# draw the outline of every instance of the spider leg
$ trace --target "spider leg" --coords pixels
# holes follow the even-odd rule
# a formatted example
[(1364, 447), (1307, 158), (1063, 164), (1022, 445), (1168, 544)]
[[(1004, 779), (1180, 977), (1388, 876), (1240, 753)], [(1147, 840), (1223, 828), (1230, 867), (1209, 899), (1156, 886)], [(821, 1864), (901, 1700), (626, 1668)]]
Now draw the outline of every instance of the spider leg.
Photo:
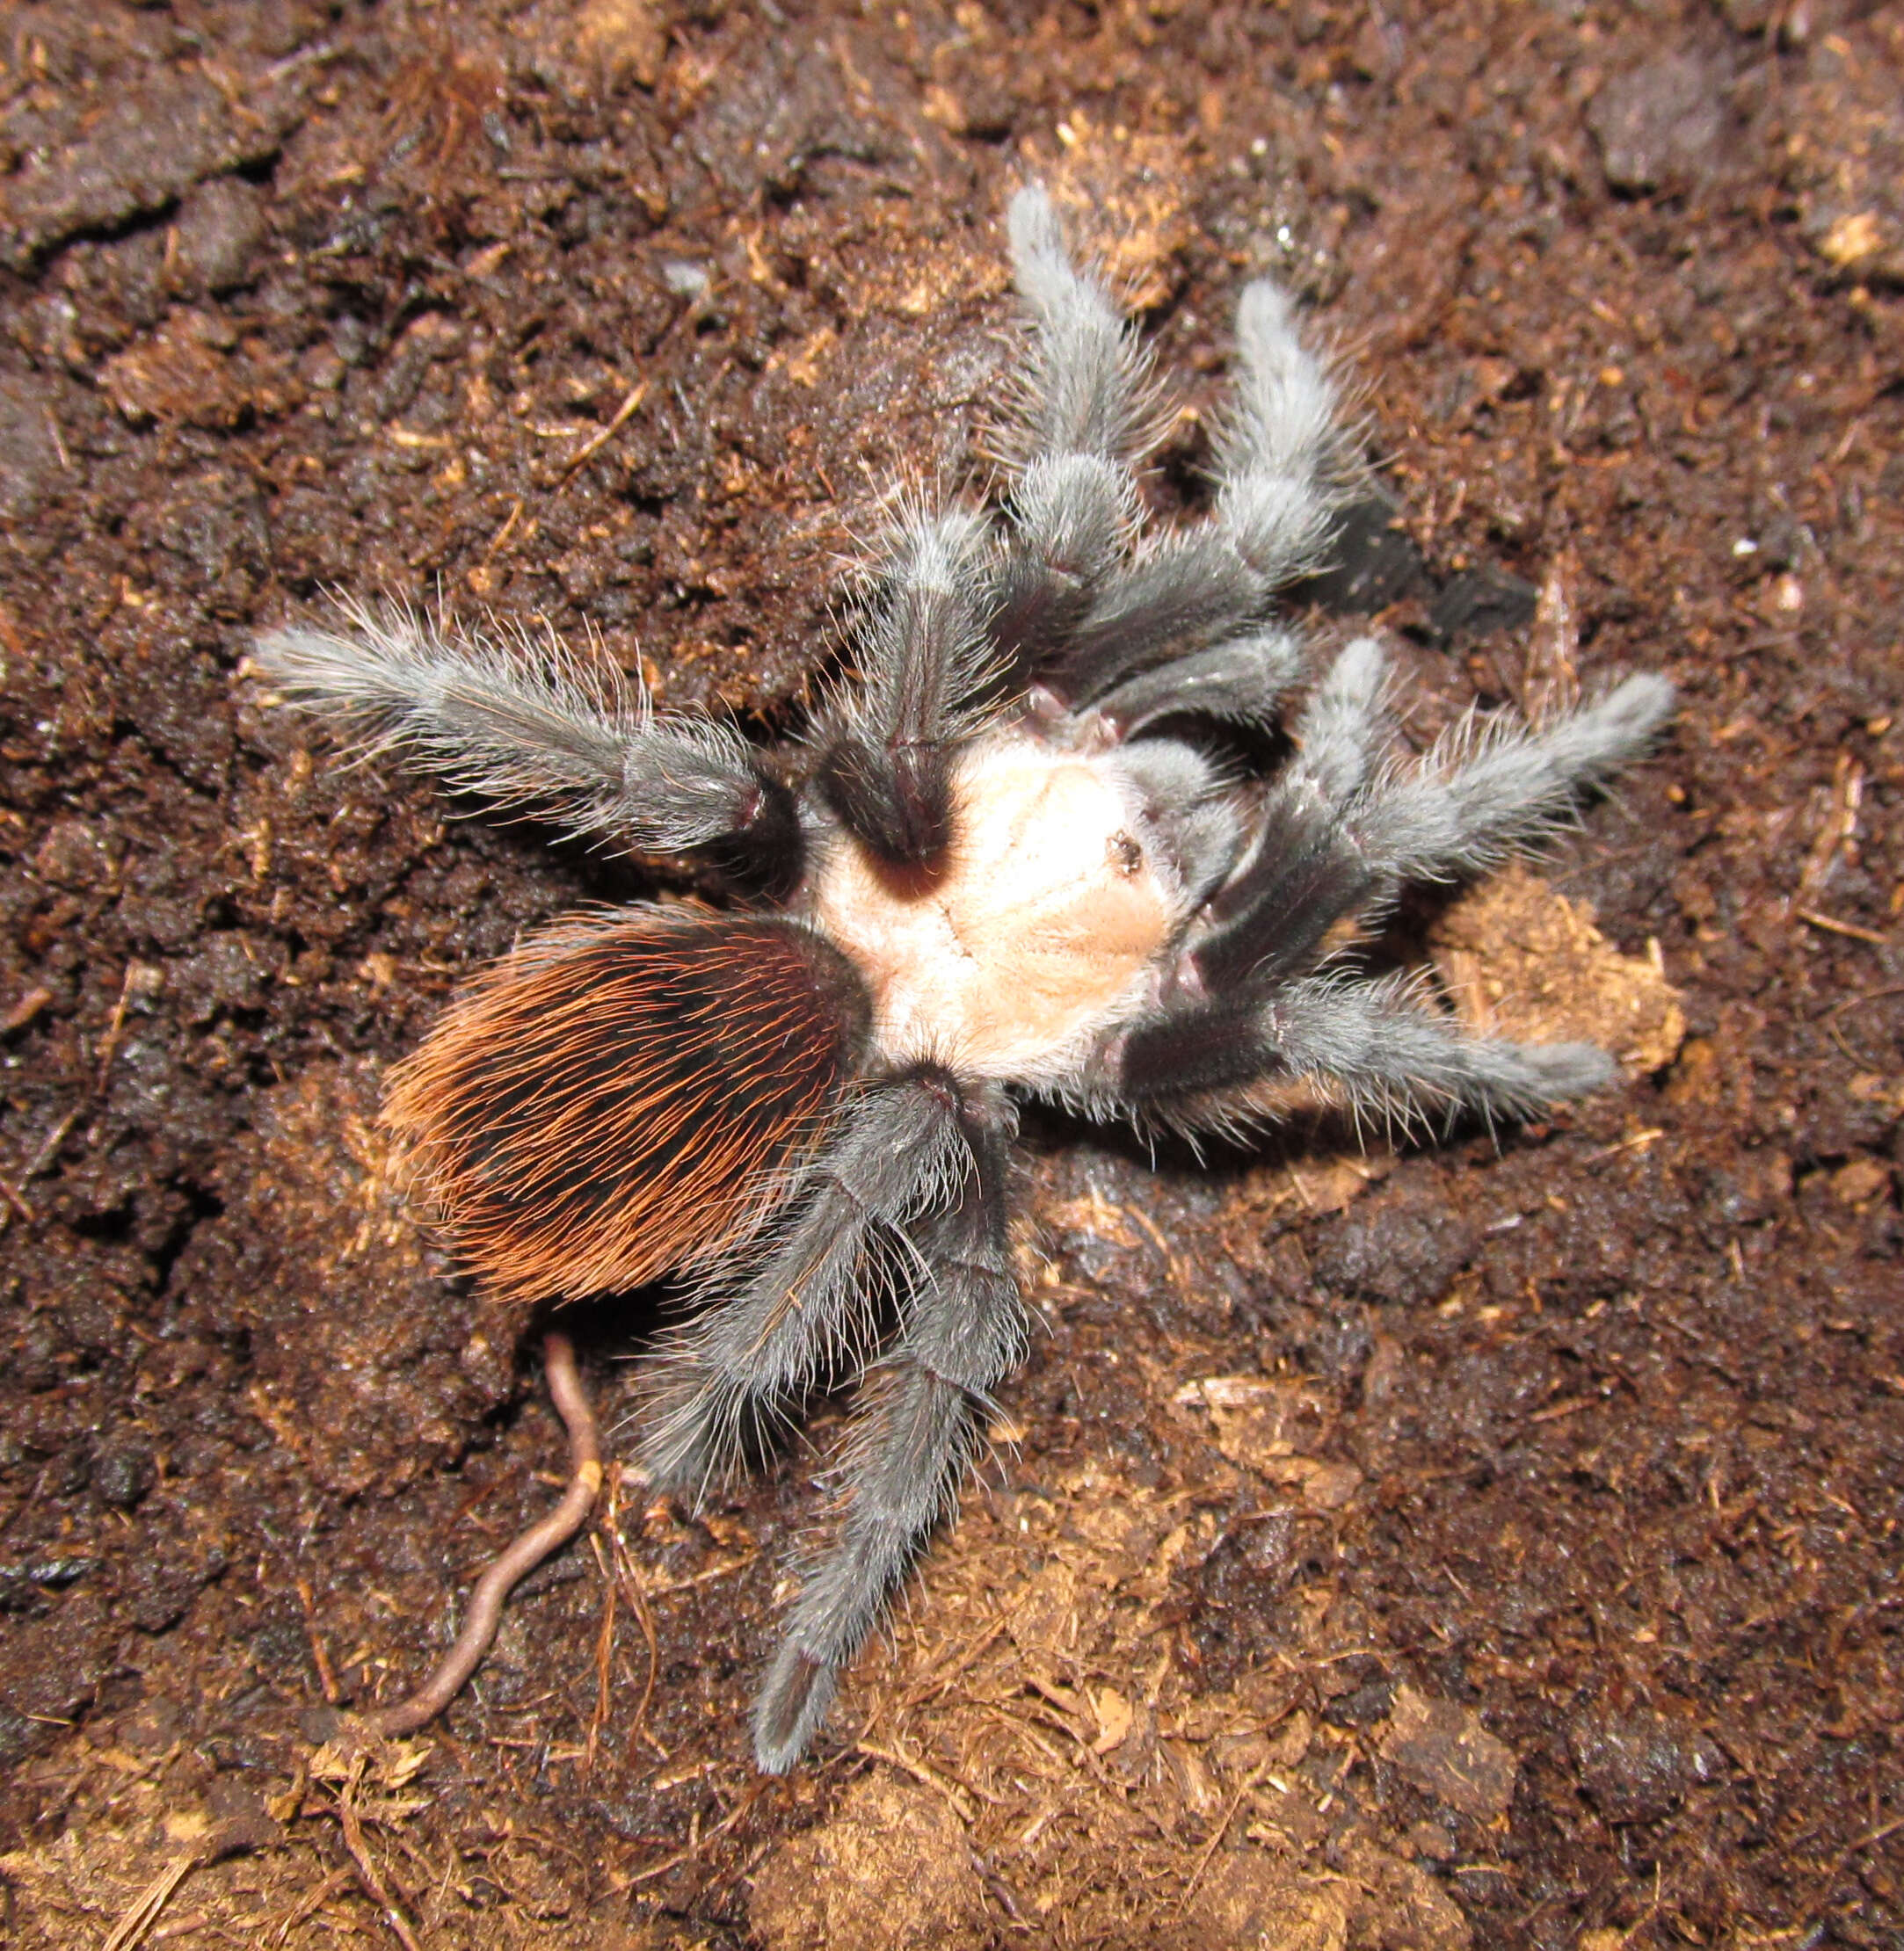
[(1122, 1102), (1202, 1123), (1253, 1113), (1252, 1091), (1298, 1079), (1316, 1084), (1358, 1113), (1405, 1123), (1423, 1113), (1473, 1110), (1488, 1118), (1524, 1116), (1554, 1102), (1589, 1092), (1613, 1079), (1617, 1066), (1604, 1052), (1583, 1042), (1537, 1045), (1473, 1036), (1454, 1021), (1420, 1006), (1418, 983), (1405, 976), (1370, 982), (1340, 976), (1314, 976), (1283, 984), (1263, 997), (1237, 997), (1195, 1005), (1136, 1027), (1108, 1055), (1102, 1084)]
[(1075, 706), (1089, 704), (1131, 677), (1233, 634), (1252, 620), (1263, 606), (1267, 588), (1222, 531), (1204, 526), (1163, 537), (1145, 548), (1131, 563), (1109, 576), (1058, 653), (1040, 668), (1039, 678)]
[(1383, 872), (1399, 879), (1446, 878), (1488, 866), (1564, 816), (1581, 790), (1620, 768), (1644, 751), (1672, 712), (1675, 694), (1669, 679), (1649, 673), (1630, 678), (1597, 700), (1536, 731), (1502, 717), (1470, 721), (1442, 741), (1420, 766), (1378, 780), (1351, 816), (1363, 846)]
[(1298, 973), (1314, 961), (1331, 927), (1375, 898), (1383, 886), (1343, 817), (1372, 774), (1384, 729), (1384, 656), (1375, 640), (1363, 638), (1347, 646), (1309, 698), (1292, 728), (1299, 750), (1261, 808), (1251, 848), (1230, 880), (1209, 903), (1207, 927), (1195, 939), (1189, 955), (1198, 987), (1218, 996), (1248, 982), (1260, 995), (1262, 984)]
[(716, 1295), (672, 1341), (658, 1368), (649, 1428), (641, 1446), (639, 1464), (657, 1484), (699, 1494), (730, 1463), (747, 1421), (771, 1415), (788, 1396), (810, 1384), (841, 1353), (872, 1338), (871, 1310), (883, 1277), (877, 1263), (883, 1244), (900, 1249), (894, 1230), (936, 1200), (966, 1168), (956, 1084), (934, 1066), (876, 1084), (849, 1106), (835, 1135), (796, 1185), (788, 1204), (793, 1215), (733, 1293)]
[(1194, 943), (1189, 956), (1202, 987), (1212, 992), (1296, 974), (1312, 961), (1335, 922), (1386, 899), (1409, 879), (1444, 879), (1486, 867), (1563, 818), (1581, 792), (1642, 752), (1672, 709), (1672, 686), (1656, 675), (1630, 678), (1602, 699), (1537, 731), (1503, 717), (1468, 722), (1412, 768), (1377, 761), (1382, 736), (1384, 658), (1373, 639), (1348, 646), (1294, 728), (1300, 752), (1264, 807), (1256, 843), (1238, 872), (1210, 903), (1209, 930)]
[(1305, 349), (1295, 327), (1293, 301), (1273, 283), (1261, 279), (1246, 286), (1239, 301), (1236, 330), (1237, 401), (1220, 445), (1221, 483), (1216, 518), (1268, 589), (1280, 586), (1314, 565), (1338, 500), (1326, 477), (1340, 461), (1341, 440), (1334, 426), (1338, 395), (1322, 362)]
[(977, 727), (977, 700), (996, 678), (997, 653), (984, 630), (981, 609), (987, 588), (986, 527), (980, 517), (958, 511), (916, 518), (903, 525), (894, 538), (883, 596), (860, 633), (861, 682), (827, 713), (820, 730), (821, 756), (816, 776), (836, 813), (853, 833), (890, 865), (915, 866), (940, 855), (952, 836), (951, 778), (955, 752)]
[(996, 606), (988, 626), (1016, 684), (1021, 685), (1074, 630), (1136, 533), (1140, 511), (1129, 458), (1144, 445), (1149, 359), (1141, 342), (1098, 279), (1078, 271), (1066, 253), (1057, 215), (1043, 186), (1028, 185), (1015, 195), (1007, 212), (1015, 284), (1035, 330), (1012, 437), (1019, 466), (1006, 511), (1012, 534), (997, 577)]
[(1659, 677), (1632, 678), (1600, 700), (1537, 731), (1498, 720), (1479, 730), (1471, 725), (1406, 771), (1380, 761), (1384, 663), (1378, 646), (1366, 638), (1349, 645), (1324, 679), (1295, 726), (1299, 754), (1264, 806), (1250, 852), (1210, 901), (1180, 961), (1177, 993), (1160, 1013), (1109, 1040), (1086, 1089), (1195, 1121), (1252, 1112), (1275, 1081), (1306, 1078), (1335, 1093), (1355, 1110), (1403, 1120), (1431, 1108), (1512, 1116), (1597, 1087), (1613, 1075), (1610, 1059), (1587, 1044), (1535, 1046), (1477, 1037), (1421, 1007), (1406, 979), (1374, 983), (1310, 975), (1335, 923), (1390, 896), (1404, 878), (1449, 875), (1483, 866), (1561, 817), (1581, 789), (1642, 751), (1671, 708), (1672, 687)]
[(989, 1391), (1022, 1359), (1025, 1315), (1010, 1264), (1006, 1226), (1007, 1150), (1013, 1116), (1003, 1096), (967, 1097), (964, 1123), (973, 1167), (948, 1208), (920, 1223), (913, 1234), (930, 1275), (912, 1298), (902, 1333), (848, 1443), (842, 1470), (847, 1511), (838, 1540), (809, 1574), (753, 1710), (755, 1759), (767, 1773), (785, 1773), (804, 1752), (832, 1699), (839, 1675), (878, 1621), (934, 1523), (953, 1506), (963, 1472), (979, 1447)]
[(1299, 674), (1303, 654), (1297, 641), (1286, 632), (1270, 630), (1230, 641), (1124, 681), (1100, 700), (1095, 708), (1121, 737), (1130, 738), (1163, 719), (1186, 713), (1243, 724), (1265, 724), (1274, 720), (1279, 700)]
[[(1032, 185), (1017, 192), (1007, 214), (1015, 284), (1036, 330), (1028, 387), (1021, 411), (1034, 456), (1116, 459), (1139, 445), (1145, 415), (1149, 358), (1130, 323), (1120, 315), (1101, 281), (1077, 270), (1066, 252), (1057, 214), (1043, 186)], [(1123, 507), (1130, 490), (1120, 485), (1115, 504)]]
[(607, 835), (639, 850), (669, 853), (713, 846), (730, 853), (740, 872), (767, 884), (791, 882), (797, 871), (802, 843), (792, 792), (766, 771), (738, 734), (712, 722), (658, 717), (600, 660), (585, 664), (561, 651), (448, 631), (405, 609), (349, 605), (339, 628), (288, 627), (267, 635), (253, 647), (255, 663), (291, 703), (324, 714), (360, 732), (368, 753), (396, 752), (458, 789), (549, 814), (577, 835)]
[(1320, 363), (1304, 350), (1294, 327), (1291, 302), (1275, 286), (1261, 281), (1245, 290), (1237, 322), (1237, 401), (1219, 441), (1220, 484), (1214, 525), (1166, 539), (1109, 576), (1078, 621), (1050, 671), (1050, 686), (1073, 703), (1088, 703), (1130, 678), (1238, 630), (1261, 614), (1275, 589), (1315, 563), (1338, 498), (1325, 480), (1341, 446), (1333, 425), (1336, 394)]

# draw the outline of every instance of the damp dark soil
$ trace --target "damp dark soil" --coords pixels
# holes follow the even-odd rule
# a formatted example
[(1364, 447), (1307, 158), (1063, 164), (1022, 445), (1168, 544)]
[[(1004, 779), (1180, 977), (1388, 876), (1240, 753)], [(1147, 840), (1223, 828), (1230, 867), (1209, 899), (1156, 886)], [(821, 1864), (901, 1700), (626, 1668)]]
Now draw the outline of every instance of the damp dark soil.
[[(0, 9), (0, 1914), (13, 1941), (656, 1945), (1896, 1946), (1904, 1941), (1904, 1357), (1897, 1174), (1904, 1077), (1904, 10), (1833, 0), (1219, 4), (664, 0), (25, 0)], [(1542, 865), (1519, 935), (1411, 912), (1401, 931), (1508, 1012), (1547, 968), (1619, 968), (1677, 1002), (1620, 1087), (1533, 1128), (1388, 1148), (1316, 1123), (1198, 1164), (1040, 1114), (1027, 1120), (1024, 1251), (1041, 1331), (1000, 1408), (1000, 1456), (846, 1691), (810, 1766), (768, 1783), (749, 1766), (744, 1715), (842, 1405), (825, 1403), (783, 1458), (698, 1513), (647, 1498), (614, 1469), (594, 1527), (518, 1593), (491, 1663), (424, 1742), (352, 1762), (324, 1743), (340, 1706), (394, 1699), (427, 1667), (486, 1557), (558, 1494), (563, 1453), (525, 1322), (457, 1281), (400, 1208), (375, 1117), (381, 1080), (463, 978), (542, 917), (657, 888), (650, 873), (448, 807), (390, 765), (345, 769), (243, 676), (252, 634), (351, 591), (558, 634), (764, 735), (795, 726), (892, 483), (978, 487), (1009, 358), (1002, 200), (1039, 176), (1142, 312), (1174, 389), (1149, 495), (1168, 514), (1201, 502), (1233, 293), (1265, 271), (1297, 289), (1361, 400), (1371, 487), (1312, 605), (1323, 638), (1377, 613), (1409, 677), (1408, 732), (1639, 668), (1669, 671), (1683, 700), (1668, 742)], [(607, 1423), (627, 1413), (653, 1295), (573, 1316)]]

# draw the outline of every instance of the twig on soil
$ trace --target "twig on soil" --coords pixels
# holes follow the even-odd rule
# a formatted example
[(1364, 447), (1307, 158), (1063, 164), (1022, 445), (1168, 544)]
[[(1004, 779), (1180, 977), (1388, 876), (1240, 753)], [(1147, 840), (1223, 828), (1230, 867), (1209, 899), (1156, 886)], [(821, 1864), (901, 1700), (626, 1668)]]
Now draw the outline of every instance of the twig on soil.
[(507, 518), (490, 540), (480, 561), (486, 565), (506, 542), (524, 511), (525, 503), (521, 497), (517, 497), (513, 502)]
[(759, 1556), (756, 1551), (721, 1560), (698, 1572), (659, 1585), (653, 1588), (652, 1597), (668, 1596), (714, 1582), (745, 1569)]
[[(601, 1622), (598, 1632), (596, 1648), (597, 1698), (588, 1726), (584, 1766), (585, 1780), (592, 1776), (601, 1734), (610, 1715), (613, 1686), (613, 1662), (618, 1587), (611, 1558), (602, 1547), (599, 1532), (591, 1533), (589, 1541), (604, 1581)], [(610, 1479), (607, 1505), (602, 1521), (611, 1539), (616, 1535), (621, 1479), (618, 1472)]]
[(1844, 1013), (1873, 1002), (1904, 994), (1904, 984), (1892, 984), (1853, 996), (1839, 1002), (1820, 1018), (1832, 1041), (1850, 1063), (1861, 1066), (1866, 1062), (1852, 1050), (1837, 1027), (1837, 1019)]
[(409, 1918), (389, 1891), (370, 1855), (355, 1805), (356, 1791), (368, 1758), (361, 1753), (357, 1756), (337, 1803), (345, 1846), (356, 1868), (357, 1878), (367, 1894), (378, 1907), (406, 1951), (422, 1951)]
[(1891, 946), (1891, 937), (1884, 932), (1861, 925), (1844, 921), (1813, 909), (1800, 906), (1793, 910), (1798, 918), (1821, 931), (1883, 947)]
[(267, 1839), (260, 1826), (242, 1817), (218, 1824), (200, 1839), (196, 1844), (173, 1858), (133, 1904), (105, 1942), (101, 1951), (130, 1951), (145, 1938), (179, 1885), (193, 1869), (212, 1864), (238, 1851), (258, 1846)]
[(1155, 1223), (1135, 1206), (1119, 1208), (1143, 1230), (1157, 1248), (1163, 1258), (1166, 1268), (1185, 1302), (1194, 1307), (1198, 1298), (1186, 1266)]
[[(520, 1465), (500, 1470), (486, 1483), (470, 1493), (453, 1514), (445, 1530), (453, 1530), (471, 1516), (482, 1505), (505, 1485), (511, 1485), (524, 1472)], [(479, 1523), (476, 1528), (488, 1532), (489, 1527)]]
[(630, 1887), (654, 1880), (688, 1862), (732, 1830), (765, 1793), (776, 1785), (776, 1777), (759, 1777), (719, 1824), (698, 1836), (688, 1846), (658, 1864), (636, 1874), (630, 1880)]
[(135, 990), (142, 986), (147, 979), (144, 965), (134, 960), (127, 963), (122, 981), (121, 989), (102, 1045), (95, 1077), (94, 1094), (96, 1099), (105, 1099), (108, 1086), (112, 1068), (117, 1055), (130, 1003)]
[(42, 414), (62, 470), (68, 473), (74, 472), (73, 461), (60, 423), (50, 405), (42, 405)]
[(1031, 1934), (1035, 1928), (1023, 1916), (1011, 1887), (998, 1872), (985, 1855), (974, 1848), (971, 1854), (987, 1891), (999, 1902), (1014, 1929)]
[(913, 1759), (897, 1748), (881, 1746), (862, 1739), (856, 1744), (856, 1752), (894, 1766), (937, 1793), (948, 1802), (959, 1819), (969, 1827), (977, 1820), (977, 1812), (967, 1790), (925, 1764)]
[(287, 1941), (290, 1931), (356, 1880), (355, 1868), (336, 1870), (300, 1899), (281, 1922), (271, 1942), (280, 1945)]
[(517, 1583), (571, 1538), (587, 1519), (600, 1490), (602, 1474), (598, 1427), (578, 1372), (572, 1342), (567, 1335), (551, 1331), (544, 1339), (544, 1365), (551, 1397), (570, 1438), (571, 1477), (569, 1490), (554, 1512), (520, 1534), (491, 1563), (474, 1589), (462, 1629), (430, 1678), (405, 1701), (364, 1715), (365, 1723), (378, 1735), (396, 1736), (412, 1733), (439, 1715), (458, 1694), (487, 1654), (499, 1626), (504, 1603)]
[(648, 387), (645, 381), (634, 387), (624, 398), (610, 420), (585, 442), (566, 464), (562, 479), (563, 485), (606, 446), (639, 408)]
[(313, 1592), (309, 1581), (301, 1576), (295, 1579), (295, 1586), (305, 1616), (308, 1640), (324, 1700), (329, 1705), (338, 1706), (342, 1699), (318, 1624)]
[(20, 1175), (17, 1183), (0, 1179), (0, 1196), (11, 1212), (16, 1212), (29, 1226), (36, 1223), (38, 1215), (25, 1197), (23, 1189), (39, 1176), (60, 1148), (80, 1114), (76, 1107), (58, 1121)]
[(35, 1179), (51, 1161), (62, 1144), (80, 1114), (80, 1107), (75, 1107), (57, 1122), (42, 1143), (27, 1167), (19, 1176), (19, 1184), (23, 1187)]
[(30, 1024), (54, 998), (54, 991), (42, 985), (37, 985), (25, 992), (15, 1005), (0, 1018), (0, 1034), (8, 1034)]
[(1838, 855), (1857, 837), (1865, 769), (1846, 751), (1839, 751), (1835, 766), (1831, 806), (1822, 828), (1810, 851), (1800, 876), (1795, 905), (1801, 910), (1823, 886)]
[(1270, 1761), (1266, 1759), (1256, 1766), (1238, 1788), (1220, 1820), (1201, 1852), (1179, 1901), (1179, 1911), (1186, 1908), (1215, 1853), (1221, 1846), (1244, 1802), (1270, 1767)]
[(925, 1681), (906, 1696), (901, 1704), (901, 1712), (912, 1710), (929, 1701), (945, 1697), (956, 1682), (1008, 1628), (1012, 1621), (1022, 1608), (1023, 1600), (999, 1614), (945, 1665), (928, 1672)]
[(146, 1889), (120, 1920), (103, 1947), (101, 1951), (128, 1951), (142, 1939), (176, 1889), (199, 1860), (196, 1852), (187, 1852), (175, 1858)]
[(1629, 1151), (1646, 1149), (1666, 1135), (1661, 1128), (1648, 1128), (1631, 1134), (1620, 1141), (1587, 1155), (1582, 1163), (1586, 1164), (1598, 1164)]
[(658, 1642), (640, 1570), (615, 1529), (611, 1529), (611, 1544), (617, 1580), (621, 1586), (643, 1634), (649, 1657), (648, 1671), (627, 1749), (631, 1759), (646, 1730), (658, 1671)]

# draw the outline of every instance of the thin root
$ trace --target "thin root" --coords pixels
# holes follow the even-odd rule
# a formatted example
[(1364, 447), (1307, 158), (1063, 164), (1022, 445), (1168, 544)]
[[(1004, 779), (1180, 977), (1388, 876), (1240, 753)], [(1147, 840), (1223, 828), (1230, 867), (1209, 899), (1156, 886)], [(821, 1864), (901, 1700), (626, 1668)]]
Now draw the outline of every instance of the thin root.
[(601, 1485), (602, 1469), (599, 1430), (578, 1372), (572, 1343), (565, 1334), (550, 1332), (544, 1340), (544, 1367), (552, 1399), (571, 1440), (571, 1481), (561, 1504), (549, 1516), (520, 1534), (492, 1563), (473, 1590), (462, 1629), (430, 1678), (406, 1700), (362, 1717), (374, 1733), (392, 1737), (411, 1734), (440, 1715), (462, 1688), (488, 1652), (497, 1633), (506, 1598), (519, 1581), (568, 1541), (588, 1519)]

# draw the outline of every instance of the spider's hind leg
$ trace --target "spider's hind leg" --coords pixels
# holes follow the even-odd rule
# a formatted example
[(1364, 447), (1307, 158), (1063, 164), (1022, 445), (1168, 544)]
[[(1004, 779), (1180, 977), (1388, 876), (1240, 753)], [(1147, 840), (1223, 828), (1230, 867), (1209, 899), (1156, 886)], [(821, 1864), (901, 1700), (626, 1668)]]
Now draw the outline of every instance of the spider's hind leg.
[(953, 1082), (931, 1066), (869, 1087), (846, 1108), (836, 1134), (796, 1183), (788, 1206), (791, 1212), (736, 1292), (719, 1295), (672, 1340), (656, 1370), (638, 1461), (654, 1483), (697, 1497), (733, 1465), (746, 1428), (764, 1423), (842, 1358), (871, 1342), (881, 1276), (882, 1249), (896, 1258), (905, 1250), (897, 1231), (963, 1171), (964, 1148)]
[(850, 1436), (841, 1470), (847, 1509), (832, 1548), (810, 1570), (756, 1705), (752, 1724), (757, 1762), (767, 1773), (784, 1773), (803, 1754), (833, 1698), (839, 1675), (883, 1614), (930, 1530), (955, 1502), (961, 1478), (981, 1443), (990, 1392), (1022, 1357), (1026, 1319), (1007, 1244), (1006, 1184), (1012, 1114), (1005, 1099), (968, 1092), (963, 1121), (972, 1167), (948, 1208), (914, 1227), (913, 1238), (925, 1261), (926, 1280), (912, 1299), (903, 1332)]

